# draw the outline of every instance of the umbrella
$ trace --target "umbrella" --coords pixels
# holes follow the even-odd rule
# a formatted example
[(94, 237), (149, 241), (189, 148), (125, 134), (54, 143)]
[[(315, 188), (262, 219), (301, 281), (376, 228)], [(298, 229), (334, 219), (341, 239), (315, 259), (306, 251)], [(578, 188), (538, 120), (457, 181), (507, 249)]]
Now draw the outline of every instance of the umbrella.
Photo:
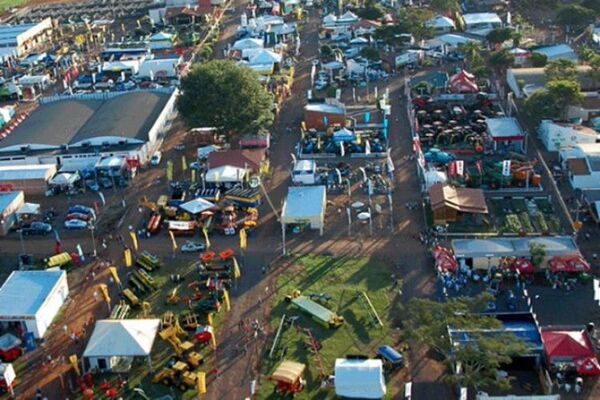
[(535, 273), (535, 268), (533, 264), (530, 260), (522, 258), (520, 258), (515, 261), (512, 265), (512, 269), (517, 270), (521, 273), (524, 274), (531, 274)]
[(596, 356), (590, 356), (585, 358), (576, 360), (575, 362), (576, 370), (579, 375), (592, 376), (600, 375), (600, 366)]
[(368, 212), (362, 212), (358, 214), (357, 217), (360, 220), (366, 220), (370, 218), (370, 213)]
[(445, 254), (436, 259), (436, 265), (439, 270), (446, 272), (456, 272), (458, 269), (458, 262), (452, 257), (448, 254)]

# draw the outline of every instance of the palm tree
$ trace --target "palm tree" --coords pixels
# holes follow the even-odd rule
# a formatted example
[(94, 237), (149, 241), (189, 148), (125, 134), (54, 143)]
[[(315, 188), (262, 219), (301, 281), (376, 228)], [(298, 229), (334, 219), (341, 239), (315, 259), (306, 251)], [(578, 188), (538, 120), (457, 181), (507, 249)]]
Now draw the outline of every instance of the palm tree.
[(472, 66), (481, 62), (482, 60), (481, 51), (482, 53), (482, 47), (480, 42), (474, 41), (470, 41), (460, 46), (460, 50), (461, 50), (465, 57), (465, 61)]

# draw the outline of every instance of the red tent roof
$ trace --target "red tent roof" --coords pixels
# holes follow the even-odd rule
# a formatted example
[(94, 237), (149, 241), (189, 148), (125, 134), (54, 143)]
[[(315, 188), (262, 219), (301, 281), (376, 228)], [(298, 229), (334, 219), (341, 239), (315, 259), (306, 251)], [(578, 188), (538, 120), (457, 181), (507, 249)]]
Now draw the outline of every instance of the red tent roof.
[(589, 264), (582, 256), (578, 255), (570, 257), (561, 257), (557, 256), (551, 259), (548, 263), (552, 272), (589, 272), (591, 268)]
[(454, 272), (458, 270), (458, 263), (455, 258), (454, 255), (450, 249), (440, 246), (436, 246), (433, 251), (436, 265), (437, 268), (444, 271)]
[(579, 331), (542, 331), (541, 333), (546, 353), (548, 357), (548, 361), (552, 363), (554, 358), (559, 358), (576, 360), (585, 358), (590, 356), (594, 356), (592, 345), (587, 334), (584, 330)]
[(475, 76), (469, 73), (462, 69), (460, 72), (450, 77), (450, 87), (452, 92), (459, 93), (475, 93), (479, 92), (479, 88), (475, 81)]

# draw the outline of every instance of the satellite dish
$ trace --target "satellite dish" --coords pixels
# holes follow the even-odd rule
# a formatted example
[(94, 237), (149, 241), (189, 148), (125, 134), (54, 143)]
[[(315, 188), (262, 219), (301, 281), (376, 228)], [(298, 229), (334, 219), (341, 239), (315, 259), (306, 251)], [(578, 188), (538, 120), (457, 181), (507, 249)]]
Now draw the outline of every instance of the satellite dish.
[(258, 176), (252, 176), (249, 182), (249, 186), (254, 189), (259, 187), (261, 183), (260, 181), (260, 177)]

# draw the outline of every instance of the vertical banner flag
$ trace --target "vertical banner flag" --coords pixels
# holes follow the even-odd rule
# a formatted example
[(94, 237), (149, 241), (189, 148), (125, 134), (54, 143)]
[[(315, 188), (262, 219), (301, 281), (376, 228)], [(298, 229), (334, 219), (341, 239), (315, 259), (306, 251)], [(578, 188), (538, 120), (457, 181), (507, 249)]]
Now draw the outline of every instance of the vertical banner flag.
[(504, 160), (503, 162), (502, 175), (505, 176), (510, 176), (511, 168), (511, 160)]
[(187, 171), (188, 167), (187, 160), (185, 155), (183, 155), (181, 159), (182, 166), (182, 170), (183, 172)]
[(246, 230), (244, 227), (242, 230), (241, 228), (239, 232), (240, 244), (240, 248), (241, 250), (245, 250), (247, 247), (247, 237)]
[(126, 267), (131, 267), (132, 265), (132, 257), (131, 250), (129, 249), (125, 249), (124, 252), (124, 260)]
[(456, 163), (456, 174), (459, 176), (463, 176), (464, 174), (464, 161), (462, 160), (457, 160)]
[(135, 251), (138, 251), (138, 241), (136, 233), (133, 231), (128, 232), (130, 233), (131, 238), (133, 245), (133, 249), (134, 247)]
[(327, 116), (324, 116), (323, 119), (323, 123), (325, 127), (329, 126), (329, 121)]
[(457, 171), (456, 168), (456, 161), (451, 161), (449, 164), (449, 175), (453, 177), (456, 176)]
[(234, 257), (231, 259), (233, 260), (234, 274), (234, 278), (238, 279), (241, 277), (241, 273), (239, 265), (236, 258)]
[(191, 172), (191, 180), (192, 182), (196, 182), (196, 169), (192, 169)]
[(209, 241), (208, 229), (206, 227), (202, 228), (202, 229), (205, 239), (206, 243), (206, 247), (208, 250), (211, 246), (210, 239)]
[(482, 172), (482, 160), (479, 160), (475, 162), (475, 166), (481, 176)]
[(231, 309), (230, 301), (229, 297), (228, 292), (225, 288), (223, 291), (223, 299), (225, 304), (226, 310), (226, 311), (230, 311)]
[(168, 181), (172, 181), (173, 179), (173, 164), (172, 160), (168, 160), (166, 164), (166, 176)]
[(388, 128), (389, 124), (389, 122), (388, 118), (385, 118), (383, 122), (383, 124), (384, 128)]
[(178, 247), (177, 244), (174, 234), (172, 230), (169, 230), (169, 234), (172, 242), (172, 245), (173, 251), (176, 251)]
[(370, 112), (366, 112), (364, 116), (364, 121), (365, 123), (369, 123), (371, 118), (371, 114)]

